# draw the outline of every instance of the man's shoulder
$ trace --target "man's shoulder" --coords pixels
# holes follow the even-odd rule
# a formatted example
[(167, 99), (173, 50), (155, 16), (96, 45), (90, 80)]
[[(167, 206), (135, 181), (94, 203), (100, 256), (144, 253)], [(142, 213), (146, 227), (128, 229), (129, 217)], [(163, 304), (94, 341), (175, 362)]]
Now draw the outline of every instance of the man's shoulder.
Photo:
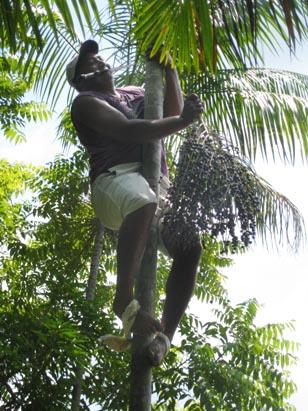
[(79, 92), (79, 93), (74, 99), (72, 103), (72, 106), (87, 104), (87, 103), (92, 102), (96, 105), (99, 104), (108, 106), (115, 98), (107, 95), (103, 93), (94, 91), (82, 91), (84, 92)]
[(86, 97), (94, 99), (104, 100), (104, 95), (105, 94), (94, 91), (81, 91), (83, 92), (79, 92), (78, 95), (76, 95), (73, 101), (73, 103), (80, 101), (82, 101), (81, 97)]
[(72, 118), (77, 117), (77, 118), (81, 116), (86, 115), (89, 111), (94, 112), (100, 112), (109, 108), (110, 106), (106, 100), (101, 98), (97, 93), (87, 92), (82, 92), (77, 95), (74, 99), (71, 106), (71, 114)]

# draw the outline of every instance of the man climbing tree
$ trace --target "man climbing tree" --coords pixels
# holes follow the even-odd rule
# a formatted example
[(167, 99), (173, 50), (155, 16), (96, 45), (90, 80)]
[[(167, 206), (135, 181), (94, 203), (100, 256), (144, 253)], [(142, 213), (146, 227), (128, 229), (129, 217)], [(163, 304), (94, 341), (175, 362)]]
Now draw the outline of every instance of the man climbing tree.
[[(142, 154), (142, 144), (153, 141), (160, 140), (187, 127), (200, 117), (203, 109), (201, 101), (194, 93), (183, 102), (177, 71), (171, 67), (171, 59), (165, 67), (165, 81), (164, 118), (159, 120), (143, 120), (143, 111), (144, 91), (140, 87), (130, 86), (123, 88), (115, 88), (111, 68), (98, 54), (98, 44), (91, 39), (82, 44), (79, 55), (67, 65), (67, 80), (79, 92), (72, 105), (72, 120), (81, 142), (89, 153), (90, 159), (90, 175), (92, 190), (92, 203), (96, 214), (106, 228), (119, 231), (117, 254), (117, 284), (113, 308), (117, 316), (122, 319), (126, 339), (118, 339), (108, 335), (102, 339), (106, 344), (118, 350), (124, 350), (129, 344), (130, 332), (141, 335), (156, 335), (145, 352), (152, 366), (158, 366), (168, 351), (176, 329), (192, 295), (202, 246), (197, 236), (189, 248), (181, 249), (180, 245), (174, 246), (167, 227), (163, 226), (163, 217), (154, 192), (141, 174)], [(138, 271), (152, 221), (157, 222), (161, 249), (174, 259), (166, 287), (166, 300), (160, 322), (141, 309), (139, 303), (134, 298), (133, 285), (135, 275)], [(161, 182), (163, 193), (168, 187), (168, 173), (164, 153), (162, 149), (161, 170), (162, 175)]]

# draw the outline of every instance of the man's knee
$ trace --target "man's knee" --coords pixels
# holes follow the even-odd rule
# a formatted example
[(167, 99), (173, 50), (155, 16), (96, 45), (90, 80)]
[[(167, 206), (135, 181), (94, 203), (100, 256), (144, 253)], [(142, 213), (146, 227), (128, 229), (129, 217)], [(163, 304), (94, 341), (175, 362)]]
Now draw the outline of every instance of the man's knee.
[(199, 236), (197, 237), (191, 248), (191, 254), (195, 256), (196, 256), (199, 260), (202, 252), (202, 244)]
[(196, 236), (192, 241), (191, 243), (187, 245), (179, 246), (177, 253), (178, 253), (184, 256), (188, 259), (194, 262), (198, 262), (200, 258), (202, 251), (202, 246), (201, 242), (200, 237), (196, 235)]
[(168, 252), (173, 259), (183, 258), (193, 262), (198, 262), (200, 258), (202, 251), (202, 246), (199, 234), (196, 233), (191, 239), (190, 243), (182, 241), (174, 241), (174, 236), (172, 232), (167, 227), (162, 231), (163, 241), (165, 246)]
[(127, 224), (130, 222), (134, 223), (133, 222), (137, 224), (139, 220), (139, 222), (147, 222), (152, 221), (153, 217), (154, 217), (157, 205), (156, 203), (148, 203), (127, 214), (123, 221), (122, 226)]

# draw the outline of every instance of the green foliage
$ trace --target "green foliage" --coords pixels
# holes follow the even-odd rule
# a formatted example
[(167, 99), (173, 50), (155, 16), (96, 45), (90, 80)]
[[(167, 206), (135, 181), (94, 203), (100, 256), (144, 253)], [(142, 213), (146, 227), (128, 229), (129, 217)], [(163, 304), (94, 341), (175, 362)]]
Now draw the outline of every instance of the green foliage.
[[(76, 366), (81, 365), (85, 370), (81, 408), (85, 410), (91, 404), (99, 404), (103, 409), (123, 411), (127, 409), (129, 386), (129, 353), (118, 354), (97, 345), (98, 337), (105, 333), (120, 333), (112, 311), (112, 301), (114, 293), (115, 251), (113, 239), (106, 234), (100, 264), (98, 284), (94, 302), (84, 301), (93, 244), (95, 226), (92, 211), (85, 193), (87, 164), (83, 153), (78, 150), (69, 159), (59, 157), (48, 166), (35, 170), (1, 161), (1, 233), (6, 233), (1, 244), (0, 292), (0, 398), (4, 409), (47, 410), (51, 411), (69, 409)], [(288, 375), (288, 369), (295, 360), (293, 354), (297, 346), (292, 342), (284, 339), (283, 334), (288, 325), (276, 324), (255, 327), (254, 320), (259, 305), (253, 300), (234, 306), (230, 303), (219, 269), (230, 264), (230, 260), (220, 254), (221, 248), (217, 242), (204, 237), (204, 251), (196, 288), (196, 295), (213, 320), (203, 324), (195, 315), (185, 315), (180, 328), (180, 343), (173, 347), (162, 368), (156, 370), (153, 388), (157, 399), (154, 409), (176, 409), (177, 402), (185, 403), (186, 410), (220, 409), (225, 410), (292, 409), (287, 400), (296, 388)], [(158, 296), (162, 297), (170, 262), (161, 255), (159, 262)]]
[[(47, 167), (32, 169), (1, 161), (0, 212), (0, 336), (0, 402), (3, 409), (14, 409), (51, 411), (69, 409), (71, 404), (72, 387), (76, 377), (76, 365), (85, 369), (81, 409), (87, 410), (90, 404), (99, 404), (103, 409), (123, 411), (127, 408), (129, 379), (129, 354), (116, 354), (96, 344), (99, 336), (120, 331), (112, 311), (112, 300), (114, 293), (115, 253), (114, 237), (105, 235), (104, 249), (100, 264), (98, 285), (94, 301), (85, 301), (85, 294), (95, 231), (94, 217), (87, 195), (86, 156), (77, 148), (71, 158), (58, 157)], [(186, 315), (180, 327), (181, 343), (172, 349), (163, 367), (156, 371), (153, 389), (157, 399), (156, 409), (176, 409), (178, 400), (186, 402), (186, 410), (263, 410), (291, 410), (288, 400), (295, 387), (287, 372), (294, 359), (295, 343), (284, 339), (283, 332), (289, 326), (280, 324), (255, 327), (254, 320), (259, 305), (253, 300), (234, 306), (230, 303), (219, 269), (231, 262), (220, 254), (220, 244), (204, 237), (205, 248), (196, 288), (196, 296), (214, 315), (213, 321), (203, 323), (193, 315)], [(95, 2), (73, 1), (70, 10), (67, 2), (13, 2), (1, 16), (0, 36), (2, 43), (2, 52), (9, 48), (20, 51), (20, 60), (9, 56), (1, 57), (1, 113), (0, 124), (7, 137), (17, 142), (22, 138), (21, 128), (26, 120), (45, 118), (48, 112), (40, 106), (22, 101), (28, 86), (35, 82), (37, 91), (52, 97), (52, 103), (56, 102), (64, 86), (63, 67), (74, 55), (79, 43), (72, 25), (71, 9), (82, 11), (86, 22), (90, 22), (89, 3), (95, 11)], [(193, 30), (179, 49), (172, 45), (172, 38), (167, 38), (166, 51), (172, 48), (181, 67), (190, 66), (191, 50), (197, 67), (205, 64), (211, 71), (225, 60), (239, 68), (255, 54), (254, 32), (259, 31), (269, 42), (268, 25), (285, 40), (292, 41), (305, 33), (301, 16), (306, 9), (303, 2), (276, 2), (274, 11), (265, 6), (255, 9), (262, 14), (256, 27), (256, 16), (249, 6), (246, 12), (240, 2), (232, 2), (232, 8), (218, 12), (219, 24), (210, 28), (206, 25), (210, 15), (201, 16), (201, 21), (190, 13), (200, 6), (208, 13), (205, 4), (183, 1), (177, 9), (169, 9), (171, 2), (150, 1), (146, 6), (161, 6), (161, 12), (179, 13), (184, 23), (188, 17), (200, 35), (196, 43)], [(107, 26), (97, 27), (97, 33), (109, 38), (112, 45), (119, 50), (115, 62), (128, 55), (127, 62), (136, 61), (134, 68), (139, 67), (137, 49), (126, 31), (133, 10), (123, 7), (123, 2), (108, 2), (120, 4), (123, 18), (111, 19)], [(146, 25), (158, 22), (155, 29), (162, 33), (158, 40), (163, 42), (165, 33), (184, 35), (185, 25), (177, 25), (181, 30), (160, 31), (168, 16), (151, 11), (144, 21)], [(65, 111), (58, 134), (65, 144), (76, 144), (76, 135)], [(161, 255), (159, 265), (158, 296), (160, 303), (170, 265), (166, 258)], [(207, 42), (210, 38), (219, 41), (222, 53), (219, 60), (214, 45)], [(118, 84), (132, 78), (132, 71), (126, 70)], [(139, 19), (143, 12), (139, 1), (133, 17)], [(199, 60), (195, 49), (200, 40), (203, 45)], [(53, 10), (54, 4), (58, 6), (62, 19)], [(249, 139), (244, 135), (243, 145), (249, 147)], [(44, 45), (44, 54), (40, 54), (37, 45)], [(297, 118), (286, 114), (286, 122)], [(147, 31), (149, 41), (154, 32)], [(239, 6), (239, 14), (231, 13)], [(188, 8), (189, 2), (197, 7)]]
[(25, 190), (27, 179), (28, 181), (32, 174), (32, 169), (27, 169), (19, 164), (10, 165), (6, 160), (0, 160), (0, 173), (1, 177), (0, 190), (0, 237), (2, 243), (10, 242), (21, 225), (23, 225), (23, 219), (25, 217), (21, 215), (22, 207), (15, 199)]
[(34, 101), (24, 101), (26, 94), (30, 89), (32, 85), (27, 82), (27, 78), (23, 78), (21, 75), (22, 67), (18, 64), (18, 60), (16, 57), (9, 56), (5, 57), (0, 57), (0, 127), (2, 130), (5, 137), (9, 140), (18, 143), (25, 140), (25, 136), (22, 130), (26, 122), (31, 120), (35, 122), (47, 120), (51, 117), (51, 112), (45, 104)]
[(44, 41), (42, 33), (46, 25), (51, 28), (51, 32), (54, 38), (59, 41), (59, 34), (57, 29), (57, 25), (60, 19), (66, 27), (71, 36), (77, 37), (76, 22), (73, 17), (79, 22), (82, 33), (84, 33), (84, 25), (86, 24), (88, 28), (92, 29), (92, 19), (93, 15), (98, 22), (100, 19), (96, 3), (94, 0), (75, 0), (71, 3), (61, 0), (29, 0), (23, 1), (19, 0), (1, 2), (0, 25), (0, 46), (3, 50), (6, 46), (14, 53), (22, 47), (26, 43), (32, 43), (35, 48), (43, 49)]
[(287, 43), (291, 50), (295, 49), (296, 40), (307, 35), (307, 5), (305, 1), (282, 0), (266, 2), (262, 0), (250, 1), (234, 1), (164, 0), (127, 0), (126, 4), (134, 9), (133, 20), (135, 24), (133, 31), (144, 52), (152, 44), (154, 44), (153, 53), (161, 47), (163, 60), (171, 50), (175, 57), (179, 68), (188, 72), (210, 71), (215, 72), (217, 68), (235, 67), (240, 68), (253, 64), (257, 61), (263, 61), (257, 42), (261, 41), (272, 50), (276, 49), (278, 42), (278, 38)]
[[(0, 397), (8, 410), (20, 406), (24, 409), (61, 410), (69, 408), (71, 390), (77, 364), (84, 366), (87, 372), (93, 358), (97, 353), (95, 341), (101, 333), (112, 332), (114, 328), (114, 318), (109, 309), (102, 311), (102, 301), (111, 299), (112, 285), (106, 285), (106, 270), (101, 281), (101, 286), (97, 292), (97, 299), (91, 303), (86, 303), (84, 297), (93, 242), (93, 218), (92, 211), (84, 196), (84, 179), (83, 174), (85, 165), (82, 154), (78, 152), (69, 160), (60, 158), (48, 167), (32, 172), (16, 165), (11, 166), (5, 162), (1, 162), (1, 231), (7, 234), (2, 238), (0, 279), (1, 291), (0, 297), (1, 361), (1, 380)], [(32, 190), (33, 198), (29, 201), (15, 195), (24, 193), (26, 178), (28, 179), (27, 188)], [(110, 270), (113, 266), (108, 262), (113, 257), (106, 256), (103, 264)]]
[(229, 138), (245, 157), (255, 161), (256, 154), (260, 152), (265, 159), (274, 159), (278, 157), (292, 164), (298, 158), (306, 159), (308, 152), (308, 143), (307, 139), (308, 129), (307, 119), (308, 111), (308, 76), (281, 70), (255, 68), (245, 70), (218, 70), (215, 76), (205, 72), (198, 75), (183, 76), (183, 86), (187, 93), (196, 93), (201, 96), (205, 106), (204, 117), (205, 122), (214, 130), (218, 130)]
[[(245, 411), (256, 410), (294, 410), (287, 400), (297, 388), (290, 378), (288, 367), (296, 361), (294, 353), (297, 349), (297, 345), (283, 337), (284, 331), (293, 328), (293, 324), (272, 324), (256, 327), (254, 322), (259, 306), (253, 299), (234, 306), (229, 302), (226, 290), (222, 287), (221, 279), (217, 270), (219, 266), (226, 266), (231, 262), (219, 256), (219, 244), (205, 238), (206, 251), (203, 255), (197, 287), (197, 296), (203, 302), (210, 301), (210, 306), (203, 305), (204, 309), (212, 307), (214, 317), (212, 321), (204, 323), (194, 315), (186, 315), (181, 324), (180, 331), (182, 337), (180, 345), (173, 348), (163, 367), (155, 371), (154, 386), (158, 399), (154, 409), (161, 410), (175, 409), (180, 400), (186, 410), (241, 410)], [(201, 289), (207, 290), (206, 294), (199, 293)]]

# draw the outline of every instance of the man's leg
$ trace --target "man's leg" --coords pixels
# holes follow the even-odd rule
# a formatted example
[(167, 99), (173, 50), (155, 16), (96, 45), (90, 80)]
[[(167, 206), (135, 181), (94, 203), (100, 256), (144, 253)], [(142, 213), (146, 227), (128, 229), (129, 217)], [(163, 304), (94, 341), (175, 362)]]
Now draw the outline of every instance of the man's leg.
[[(156, 203), (150, 203), (129, 214), (124, 220), (120, 228), (119, 232), (117, 252), (117, 282), (115, 298), (113, 305), (114, 311), (118, 317), (121, 317), (126, 307), (134, 299), (134, 281), (136, 273), (138, 272), (147, 241), (149, 229), (156, 209)], [(137, 333), (147, 334), (155, 332), (161, 328), (160, 324), (155, 320), (140, 309), (138, 313), (132, 330)]]
[[(170, 254), (174, 258), (171, 270), (166, 285), (166, 298), (161, 322), (164, 334), (168, 337), (171, 342), (181, 318), (185, 311), (192, 296), (196, 280), (196, 275), (202, 249), (201, 243), (197, 240), (189, 249), (183, 250), (172, 250), (171, 246), (168, 247), (168, 240), (166, 239), (165, 243)], [(160, 364), (166, 352), (166, 345), (162, 338), (156, 337), (150, 345), (148, 349), (148, 357), (152, 365), (156, 366)]]
[(179, 324), (180, 320), (184, 313), (193, 294), (196, 280), (196, 275), (202, 248), (199, 243), (187, 250), (178, 252), (175, 255), (171, 270), (166, 285), (166, 298), (162, 318), (162, 325), (164, 332), (171, 341)]

